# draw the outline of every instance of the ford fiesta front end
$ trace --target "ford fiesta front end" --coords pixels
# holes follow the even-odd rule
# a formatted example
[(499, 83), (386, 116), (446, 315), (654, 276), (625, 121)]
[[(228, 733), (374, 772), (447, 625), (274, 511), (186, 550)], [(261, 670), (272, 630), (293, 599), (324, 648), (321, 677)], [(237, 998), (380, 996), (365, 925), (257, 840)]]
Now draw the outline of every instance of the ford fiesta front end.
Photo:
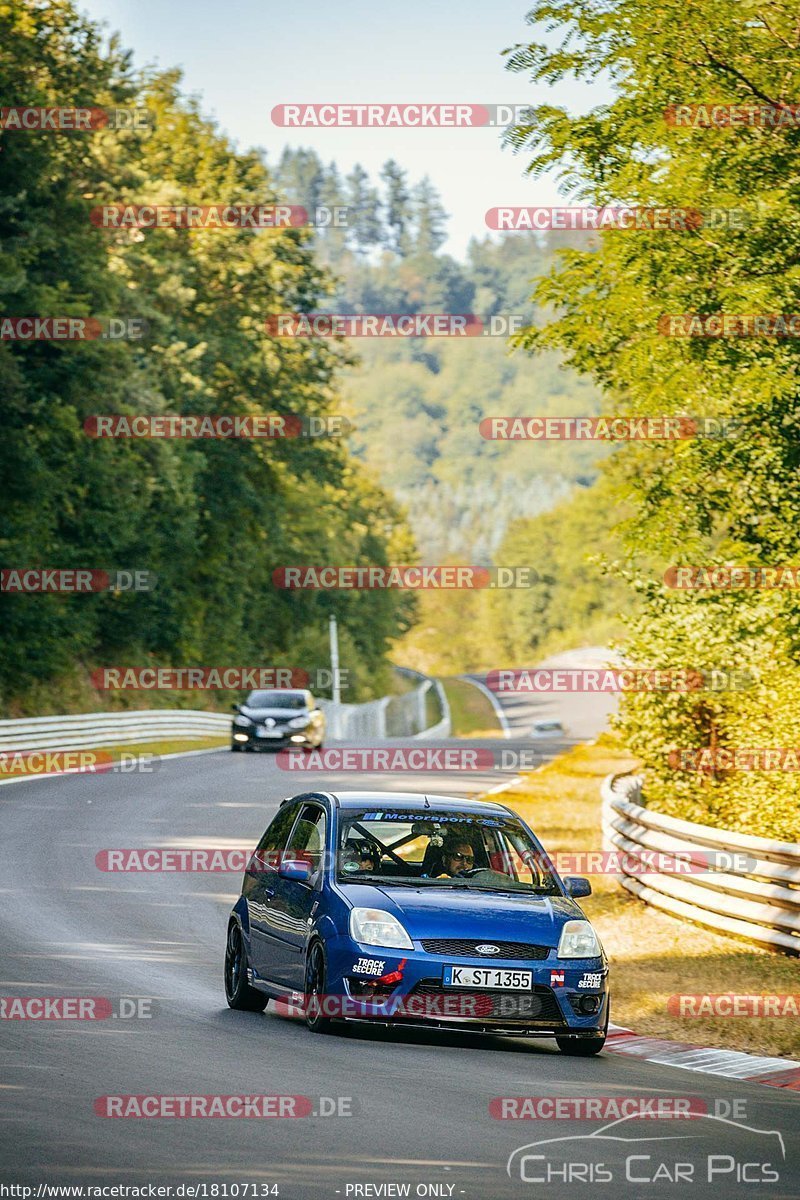
[[(274, 874), (264, 885), (273, 895), (282, 870), (291, 908), (260, 904), (258, 884), (245, 884), (237, 914), (247, 927), (248, 985), (302, 1013), (312, 1030), (329, 1031), (336, 1021), (362, 1021), (461, 1029), (504, 1035), (554, 1037), (563, 1053), (589, 1055), (602, 1049), (608, 1025), (608, 962), (596, 934), (575, 899), (590, 893), (588, 880), (559, 878), (529, 828), (505, 806), (439, 797), (321, 793), (305, 797), (296, 817), (304, 832), (289, 831), (284, 850), (275, 846)], [(300, 923), (303, 893), (309, 912), (298, 940), (294, 964), (279, 943), (288, 911)], [(314, 827), (311, 850), (299, 846)]]

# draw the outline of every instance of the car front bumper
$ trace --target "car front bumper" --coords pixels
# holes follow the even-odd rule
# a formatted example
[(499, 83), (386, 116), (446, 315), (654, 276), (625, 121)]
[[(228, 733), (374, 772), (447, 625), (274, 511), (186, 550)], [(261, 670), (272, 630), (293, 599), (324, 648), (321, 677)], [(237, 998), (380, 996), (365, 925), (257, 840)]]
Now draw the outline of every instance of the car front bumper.
[(258, 751), (280, 750), (288, 748), (307, 749), (318, 744), (319, 731), (310, 728), (305, 730), (291, 729), (280, 729), (280, 736), (259, 735), (254, 727), (245, 727), (233, 726), (231, 735), (232, 745), (237, 745), (244, 749), (250, 749)]
[[(476, 1031), (531, 1036), (604, 1036), (608, 1017), (608, 968), (604, 959), (560, 960), (553, 949), (546, 958), (534, 961), (428, 954), (416, 942), (414, 950), (404, 951), (359, 945), (346, 937), (327, 942), (329, 1015), (338, 1019), (445, 1028), (469, 1028)], [(531, 987), (524, 990), (448, 986), (444, 980), (446, 965), (531, 972)]]

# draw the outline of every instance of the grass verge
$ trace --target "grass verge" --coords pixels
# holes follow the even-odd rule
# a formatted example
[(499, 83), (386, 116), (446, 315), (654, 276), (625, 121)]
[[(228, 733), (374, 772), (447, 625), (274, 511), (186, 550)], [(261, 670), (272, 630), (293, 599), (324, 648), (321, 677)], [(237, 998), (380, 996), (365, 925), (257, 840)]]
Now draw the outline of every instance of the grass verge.
[[(627, 893), (610, 875), (592, 875), (593, 895), (580, 903), (596, 927), (610, 959), (612, 974), (612, 1021), (642, 1034), (759, 1054), (800, 1057), (800, 1036), (796, 1017), (681, 1017), (668, 1013), (668, 997), (680, 994), (792, 994), (800, 991), (798, 960), (763, 950), (653, 909)], [(551, 762), (496, 798), (520, 813), (531, 826), (549, 853), (597, 850), (601, 847), (599, 786), (604, 775), (629, 769), (636, 762), (608, 735), (591, 745), (581, 745)]]
[(229, 734), (194, 738), (161, 739), (154, 741), (95, 747), (87, 746), (61, 753), (44, 750), (24, 752), (13, 756), (9, 753), (0, 762), (0, 779), (17, 779), (48, 773), (70, 767), (90, 772), (95, 765), (98, 771), (108, 768), (109, 762), (119, 763), (123, 755), (149, 755), (159, 756), (189, 751), (224, 747), (229, 744)]
[(503, 732), (498, 721), (493, 707), (487, 696), (477, 687), (468, 681), (453, 677), (440, 678), (451, 712), (451, 735), (457, 737), (503, 737)]

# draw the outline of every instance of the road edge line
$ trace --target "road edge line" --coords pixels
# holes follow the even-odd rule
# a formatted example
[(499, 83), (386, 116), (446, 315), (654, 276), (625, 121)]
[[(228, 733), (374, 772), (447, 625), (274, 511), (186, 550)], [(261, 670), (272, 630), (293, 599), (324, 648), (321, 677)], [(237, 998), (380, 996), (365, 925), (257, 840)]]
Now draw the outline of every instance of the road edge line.
[[(99, 772), (86, 771), (79, 768), (73, 768), (58, 772), (40, 773), (33, 773), (15, 778), (0, 779), (0, 786), (4, 786), (19, 783), (60, 778), (75, 775), (114, 774), (113, 768)], [(154, 754), (154, 761), (165, 761), (169, 759), (174, 759), (216, 753), (227, 752), (229, 747), (225, 746), (205, 748), (197, 750), (174, 752), (163, 755)]]

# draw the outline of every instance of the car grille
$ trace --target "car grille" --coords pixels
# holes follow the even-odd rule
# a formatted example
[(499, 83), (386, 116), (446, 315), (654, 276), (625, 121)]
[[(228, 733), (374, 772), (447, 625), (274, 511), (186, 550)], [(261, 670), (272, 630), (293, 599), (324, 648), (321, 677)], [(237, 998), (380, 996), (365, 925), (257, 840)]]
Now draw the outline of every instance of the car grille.
[[(451, 1007), (449, 1014), (509, 1023), (521, 1022), (527, 1026), (544, 1025), (550, 1027), (567, 1025), (553, 990), (543, 985), (535, 985), (531, 991), (509, 992), (476, 989), (465, 987), (445, 987), (439, 979), (424, 979), (417, 983), (410, 996), (434, 999), (458, 998), (474, 1001), (473, 1005), (465, 1004), (463, 1012), (458, 1012), (458, 1001), (455, 999), (455, 1013)], [(437, 1016), (436, 1006), (432, 1005), (427, 1015)]]
[[(442, 938), (444, 939), (422, 939), (422, 947), (429, 954), (446, 956), (477, 957), (484, 959), (488, 962), (492, 959), (521, 960), (539, 960), (547, 958), (550, 951), (548, 947), (534, 944), (521, 942), (460, 939)], [(498, 954), (490, 956), (479, 955), (476, 950), (477, 945), (494, 944), (500, 949)]]

